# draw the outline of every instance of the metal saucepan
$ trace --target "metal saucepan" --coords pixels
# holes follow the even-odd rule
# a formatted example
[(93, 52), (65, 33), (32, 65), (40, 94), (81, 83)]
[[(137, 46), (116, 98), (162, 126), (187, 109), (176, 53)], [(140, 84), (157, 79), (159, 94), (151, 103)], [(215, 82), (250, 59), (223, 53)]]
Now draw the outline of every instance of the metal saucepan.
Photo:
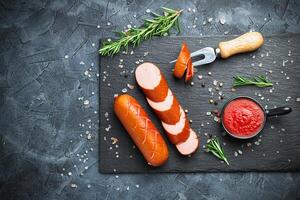
[[(247, 139), (255, 137), (258, 133), (259, 134), (264, 127), (266, 122), (266, 119), (269, 117), (283, 115), (285, 115), (291, 112), (292, 110), (292, 108), (288, 107), (279, 107), (272, 109), (264, 109), (262, 105), (254, 99), (250, 97), (244, 96), (240, 96), (230, 100), (224, 105), (222, 110), (221, 113), (221, 122), (223, 127), (228, 134), (235, 138), (242, 139)], [(244, 136), (239, 136), (230, 132), (225, 126), (224, 123), (224, 113), (225, 109), (229, 104), (231, 102), (238, 99), (246, 99), (250, 100), (258, 105), (262, 110), (264, 114), (264, 119), (261, 126), (259, 130), (250, 135)]]

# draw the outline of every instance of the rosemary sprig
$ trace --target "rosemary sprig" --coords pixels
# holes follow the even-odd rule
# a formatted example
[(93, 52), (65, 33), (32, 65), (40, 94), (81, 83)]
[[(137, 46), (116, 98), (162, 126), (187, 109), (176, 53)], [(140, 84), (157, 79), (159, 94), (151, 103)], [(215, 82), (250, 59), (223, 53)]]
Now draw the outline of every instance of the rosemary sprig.
[(261, 75), (253, 78), (247, 78), (243, 76), (236, 76), (234, 77), (234, 81), (233, 86), (235, 87), (249, 85), (255, 85), (259, 87), (266, 87), (273, 86), (273, 85), (265, 76)]
[(215, 136), (209, 139), (208, 140), (206, 146), (206, 150), (207, 152), (211, 152), (214, 155), (221, 160), (225, 161), (228, 166), (229, 164), (229, 163), (222, 147), (218, 139)]
[(156, 13), (152, 12), (155, 18), (151, 19), (145, 19), (144, 23), (141, 27), (137, 28), (131, 28), (126, 31), (119, 32), (120, 38), (114, 41), (109, 42), (105, 43), (99, 51), (100, 54), (104, 56), (111, 56), (118, 53), (122, 48), (128, 49), (128, 45), (131, 44), (135, 46), (139, 45), (142, 40), (150, 39), (154, 36), (164, 36), (169, 33), (170, 30), (174, 25), (178, 32), (180, 32), (179, 24), (178, 19), (180, 15), (183, 10), (179, 10), (179, 11), (168, 8), (162, 7), (164, 11), (164, 15), (160, 15)]

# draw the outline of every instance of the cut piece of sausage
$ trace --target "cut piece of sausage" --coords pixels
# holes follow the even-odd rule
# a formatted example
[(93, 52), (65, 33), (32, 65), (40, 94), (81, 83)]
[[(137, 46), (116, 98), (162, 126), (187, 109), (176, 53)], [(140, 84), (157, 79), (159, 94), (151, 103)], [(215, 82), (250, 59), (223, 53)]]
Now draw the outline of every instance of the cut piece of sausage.
[(184, 142), (180, 143), (176, 145), (177, 150), (183, 155), (189, 155), (195, 152), (198, 148), (199, 144), (199, 140), (197, 134), (191, 129), (190, 128), (190, 133), (188, 139)]
[(166, 144), (164, 140), (157, 129), (152, 122), (140, 104), (134, 98), (127, 94), (124, 94), (115, 98), (114, 107), (114, 111), (117, 116), (128, 133), (144, 157), (147, 161), (149, 165), (155, 166), (159, 166), (163, 164), (167, 161), (168, 157), (168, 149)]
[(172, 144), (176, 144), (175, 145), (183, 142), (187, 140), (189, 136), (190, 132), (190, 130), (189, 132), (190, 126), (188, 121), (186, 118), (184, 127), (182, 131), (176, 135), (173, 134), (168, 132), (169, 131), (166, 131), (168, 138)]
[(176, 98), (173, 94), (169, 88), (168, 93), (168, 94), (165, 100), (161, 102), (156, 102), (149, 100), (151, 99), (146, 98), (150, 106), (154, 111), (160, 120), (168, 124), (174, 124), (178, 122), (180, 118), (180, 107), (179, 103)]
[(185, 72), (188, 67), (188, 65), (192, 65), (191, 55), (186, 43), (184, 41), (182, 44), (181, 50), (178, 57), (174, 67), (173, 75), (177, 78), (181, 78), (183, 77)]
[(192, 79), (194, 75), (194, 67), (192, 63), (192, 61), (190, 58), (187, 65), (186, 75), (185, 78), (185, 82), (189, 82), (191, 79), (192, 81)]
[(171, 125), (172, 124), (167, 124), (163, 122), (162, 121), (162, 125), (167, 134), (168, 137), (171, 142), (171, 143), (176, 144), (186, 141), (189, 136), (190, 131), (189, 130), (190, 128), (189, 123), (184, 112), (182, 108), (180, 106), (180, 117), (179, 121), (175, 124)]
[(168, 86), (167, 82), (165, 78), (158, 67), (151, 63), (143, 63), (136, 68), (135, 73), (136, 80), (138, 84), (145, 94), (147, 98), (155, 102), (159, 102), (164, 101), (167, 96), (168, 90)]

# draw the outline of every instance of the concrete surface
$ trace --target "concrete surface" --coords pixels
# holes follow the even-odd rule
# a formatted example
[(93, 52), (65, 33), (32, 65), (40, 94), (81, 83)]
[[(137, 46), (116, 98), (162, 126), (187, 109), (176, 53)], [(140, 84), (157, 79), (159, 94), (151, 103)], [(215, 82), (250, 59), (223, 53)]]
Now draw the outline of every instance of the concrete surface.
[[(128, 24), (139, 25), (144, 17), (149, 17), (148, 9), (156, 12), (161, 6), (186, 9), (181, 18), (182, 35), (209, 35), (238, 34), (252, 29), (261, 31), (265, 34), (274, 34), (290, 32), (300, 33), (299, 19), (300, 2), (295, 0), (277, 1), (203, 1), (145, 1), (129, 0), (125, 1), (67, 0), (40, 0), (22, 1), (0, 0), (0, 178), (0, 199), (32, 199), (145, 199), (299, 199), (300, 178), (299, 173), (213, 173), (138, 175), (103, 175), (98, 172), (98, 76), (98, 42), (101, 37), (113, 37), (113, 31), (125, 28)], [(219, 18), (225, 18), (225, 25), (219, 23)], [(211, 23), (202, 24), (209, 19), (212, 18)], [(86, 131), (91, 134), (88, 139)]]

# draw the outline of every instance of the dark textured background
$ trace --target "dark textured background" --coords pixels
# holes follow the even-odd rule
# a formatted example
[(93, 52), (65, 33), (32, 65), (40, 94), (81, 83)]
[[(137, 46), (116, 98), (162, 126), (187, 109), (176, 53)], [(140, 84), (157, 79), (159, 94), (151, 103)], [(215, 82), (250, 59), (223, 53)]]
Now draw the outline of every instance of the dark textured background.
[[(299, 198), (300, 176), (295, 173), (221, 173), (127, 175), (113, 176), (98, 173), (98, 86), (98, 42), (100, 38), (113, 36), (112, 31), (116, 29), (120, 30), (130, 23), (140, 25), (141, 19), (147, 16), (146, 9), (156, 10), (161, 6), (195, 9), (195, 13), (186, 11), (181, 18), (182, 35), (208, 35), (239, 34), (252, 29), (259, 30), (266, 34), (275, 34), (289, 32), (300, 33), (299, 18), (300, 2), (295, 0), (275, 1), (141, 1), (134, 0), (122, 1), (80, 1), (76, 0), (22, 1), (0, 0), (0, 154), (0, 199), (137, 199), (290, 199)], [(218, 17), (226, 15), (226, 22), (223, 26), (217, 21)], [(212, 23), (203, 26), (202, 22), (210, 17), (214, 18)], [(192, 28), (192, 24), (197, 24), (197, 28)], [(83, 105), (88, 98), (89, 104)], [(197, 22), (192, 23), (197, 16)]]

